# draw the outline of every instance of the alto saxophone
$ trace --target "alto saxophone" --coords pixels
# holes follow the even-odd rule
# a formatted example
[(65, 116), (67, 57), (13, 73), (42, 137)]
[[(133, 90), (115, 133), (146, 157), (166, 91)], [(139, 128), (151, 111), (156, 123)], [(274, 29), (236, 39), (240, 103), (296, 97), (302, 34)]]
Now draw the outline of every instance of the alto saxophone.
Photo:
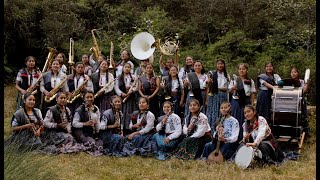
[(67, 102), (68, 103), (72, 103), (81, 96), (81, 90), (87, 83), (89, 79), (86, 79), (78, 88), (74, 90), (72, 94), (68, 97)]
[(57, 93), (61, 87), (65, 82), (67, 79), (67, 75), (57, 86), (53, 88), (50, 92), (52, 95), (51, 97), (45, 96), (44, 100), (45, 100), (46, 103), (48, 103), (52, 101), (52, 100), (56, 98), (57, 94)]

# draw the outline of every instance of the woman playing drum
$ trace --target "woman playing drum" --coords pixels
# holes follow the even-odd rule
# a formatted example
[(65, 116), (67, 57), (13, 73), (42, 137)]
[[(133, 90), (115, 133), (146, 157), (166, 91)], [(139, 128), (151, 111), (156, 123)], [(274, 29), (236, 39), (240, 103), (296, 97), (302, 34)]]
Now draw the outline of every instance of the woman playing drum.
[(276, 140), (273, 136), (270, 128), (265, 118), (257, 114), (253, 106), (251, 105), (246, 105), (244, 110), (244, 114), (246, 119), (245, 123), (243, 125), (243, 143), (244, 141), (246, 146), (250, 146), (254, 148), (258, 148), (261, 151), (262, 155), (262, 160), (264, 163), (271, 164), (275, 164), (283, 161), (284, 155), (279, 145)]

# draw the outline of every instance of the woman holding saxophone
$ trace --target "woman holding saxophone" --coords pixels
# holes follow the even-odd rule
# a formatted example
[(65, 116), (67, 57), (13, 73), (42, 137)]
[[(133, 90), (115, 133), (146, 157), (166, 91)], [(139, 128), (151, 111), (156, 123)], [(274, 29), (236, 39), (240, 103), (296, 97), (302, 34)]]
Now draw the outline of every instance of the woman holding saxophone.
[(124, 123), (124, 134), (128, 134), (129, 133), (130, 115), (132, 112), (138, 109), (136, 102), (136, 95), (135, 93), (137, 89), (137, 84), (138, 78), (131, 74), (131, 68), (132, 66), (128, 63), (124, 63), (123, 66), (121, 75), (117, 77), (119, 78), (115, 81), (115, 88), (114, 88), (117, 95), (123, 98), (123, 103), (121, 108), (124, 115), (123, 119)]
[(111, 108), (111, 96), (113, 95), (114, 83), (114, 76), (109, 72), (108, 71), (108, 64), (107, 60), (103, 60), (100, 64), (99, 69), (99, 71), (94, 73), (90, 75), (93, 85), (93, 87), (95, 95), (95, 103), (99, 108), (102, 113), (106, 110)]
[[(85, 74), (84, 73), (84, 66), (82, 62), (77, 62), (75, 65), (75, 74), (72, 74), (68, 75), (67, 83), (68, 87), (67, 88), (67, 92), (70, 92), (68, 98), (69, 103), (68, 107), (69, 107), (72, 114), (74, 114), (74, 112), (83, 102), (82, 98), (80, 97), (83, 92), (86, 90), (89, 91), (93, 91), (93, 85), (91, 80), (89, 76)], [(78, 98), (74, 97), (77, 96), (80, 98)]]
[(60, 66), (58, 59), (54, 59), (51, 64), (51, 70), (43, 74), (40, 84), (40, 90), (43, 94), (42, 113), (45, 115), (48, 109), (47, 108), (56, 104), (56, 100), (55, 97), (57, 94), (57, 92), (61, 91), (66, 92), (68, 89), (66, 79), (67, 81), (67, 76), (64, 72), (59, 72)]
[(123, 146), (124, 142), (123, 129), (124, 126), (123, 121), (123, 116), (121, 110), (121, 99), (119, 96), (115, 95), (111, 97), (112, 103), (112, 108), (107, 110), (103, 112), (101, 119), (100, 130), (100, 137), (102, 140), (104, 149), (106, 149), (108, 154), (113, 155), (119, 155), (122, 151)]
[[(41, 72), (37, 66), (36, 68), (36, 58), (32, 56), (28, 56), (25, 60), (25, 67), (24, 67), (21, 69), (19, 71), (16, 78), (16, 86), (14, 86), (18, 89), (17, 104), (17, 110), (19, 109), (22, 104), (22, 96), (27, 93), (28, 88), (37, 90), (36, 83), (40, 77), (41, 76)], [(41, 93), (38, 92), (38, 93), (34, 95), (37, 96), (35, 107), (39, 108), (41, 99)]]

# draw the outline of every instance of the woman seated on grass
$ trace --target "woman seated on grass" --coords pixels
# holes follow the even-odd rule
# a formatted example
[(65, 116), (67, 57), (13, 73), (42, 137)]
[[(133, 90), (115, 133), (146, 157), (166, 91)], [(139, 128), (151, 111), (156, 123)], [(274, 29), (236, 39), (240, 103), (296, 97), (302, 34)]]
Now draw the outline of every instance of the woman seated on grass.
[(244, 145), (258, 148), (261, 152), (262, 153), (262, 157), (260, 157), (264, 163), (271, 164), (275, 164), (283, 161), (284, 157), (284, 155), (278, 143), (274, 137), (268, 124), (265, 118), (257, 114), (253, 106), (251, 105), (246, 105), (244, 110), (244, 114), (246, 119), (245, 123), (243, 125), (243, 140), (245, 143), (241, 145)]
[(94, 100), (94, 96), (93, 92), (89, 91), (86, 91), (83, 96), (84, 102), (84, 104), (78, 107), (74, 115), (72, 124), (74, 135), (74, 136), (79, 143), (81, 143), (88, 148), (88, 153), (94, 155), (102, 155), (103, 143), (101, 139), (99, 139), (98, 132), (99, 134), (100, 122), (100, 113), (99, 108), (95, 105), (93, 104)]
[(210, 125), (209, 125), (207, 116), (203, 113), (201, 111), (200, 105), (199, 101), (195, 99), (191, 99), (189, 102), (189, 115), (185, 118), (185, 122), (183, 128), (183, 132), (187, 137), (183, 139), (183, 141), (178, 145), (177, 150), (173, 152), (173, 157), (175, 157), (183, 159), (195, 159), (201, 156), (204, 146), (206, 143), (210, 142), (211, 138), (211, 130)]
[(66, 146), (67, 144), (67, 147), (71, 147), (74, 139), (72, 135), (71, 134), (71, 119), (72, 119), (70, 110), (66, 105), (66, 97), (67, 97), (65, 92), (59, 92), (57, 95), (56, 99), (57, 103), (55, 106), (49, 107), (49, 110), (48, 110), (44, 119), (44, 126), (46, 129), (44, 133), (45, 140), (44, 141), (47, 145), (51, 145), (52, 149), (51, 150), (52, 153), (58, 153), (65, 152), (65, 150), (63, 150)]
[(41, 133), (44, 129), (43, 126), (43, 122), (42, 115), (40, 110), (36, 108), (34, 108), (35, 104), (35, 96), (28, 92), (24, 94), (22, 107), (15, 112), (12, 119), (11, 124), (12, 129), (14, 134), (8, 139), (6, 144), (9, 144), (13, 143), (19, 147), (17, 148), (36, 148), (42, 146), (43, 144), (40, 138)]
[(216, 121), (215, 122), (215, 126), (216, 132), (215, 130), (214, 137), (216, 138), (214, 142), (210, 142), (206, 144), (204, 148), (203, 155), (201, 155), (210, 161), (211, 161), (211, 159), (207, 157), (215, 150), (217, 146), (217, 142), (220, 141), (220, 145), (221, 149), (220, 150), (224, 159), (226, 160), (230, 159), (237, 149), (238, 145), (238, 141), (237, 141), (239, 133), (239, 124), (237, 120), (238, 119), (236, 119), (230, 115), (231, 105), (229, 102), (225, 101), (221, 103), (220, 108), (221, 118)]
[(129, 127), (134, 132), (127, 136), (127, 141), (124, 146), (124, 150), (123, 151), (129, 155), (137, 154), (142, 155), (153, 155), (155, 154), (157, 150), (156, 143), (153, 138), (155, 118), (152, 112), (148, 110), (149, 106), (149, 102), (148, 98), (144, 97), (140, 97), (138, 107), (139, 105), (139, 111), (134, 111), (132, 115), (131, 120)]
[(163, 105), (163, 111), (165, 115), (159, 117), (158, 120), (158, 124), (156, 127), (156, 131), (157, 129), (158, 133), (154, 135), (154, 140), (155, 138), (157, 144), (158, 150), (156, 157), (156, 159), (162, 160), (166, 160), (165, 153), (171, 151), (178, 145), (180, 138), (179, 138), (182, 132), (181, 120), (179, 116), (177, 114), (173, 113), (173, 105), (170, 101), (166, 101)]
[(102, 140), (104, 149), (106, 149), (108, 154), (113, 155), (113, 154), (117, 156), (122, 150), (124, 142), (123, 131), (124, 124), (123, 120), (123, 116), (121, 110), (121, 99), (119, 96), (115, 95), (111, 97), (112, 104), (111, 102), (111, 104), (112, 108), (104, 111), (101, 118), (100, 131), (100, 137)]

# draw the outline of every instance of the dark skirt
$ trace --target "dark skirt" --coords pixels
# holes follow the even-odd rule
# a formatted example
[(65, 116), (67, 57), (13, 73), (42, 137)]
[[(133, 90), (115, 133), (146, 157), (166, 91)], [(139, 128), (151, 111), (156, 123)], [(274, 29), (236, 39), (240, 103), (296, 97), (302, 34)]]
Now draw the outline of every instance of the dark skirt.
[(131, 122), (131, 116), (132, 112), (136, 111), (137, 109), (138, 111), (137, 99), (135, 98), (135, 94), (131, 94), (129, 98), (127, 99), (125, 103), (122, 103), (121, 107), (123, 116), (124, 128), (125, 132), (127, 130), (129, 130), (130, 120)]
[(238, 140), (242, 140), (243, 138), (243, 130), (242, 126), (244, 122), (245, 117), (244, 116), (244, 109), (245, 105), (250, 104), (251, 104), (251, 98), (250, 96), (246, 96), (245, 101), (244, 99), (245, 104), (243, 105), (240, 104), (240, 100), (238, 99), (231, 99), (231, 114), (234, 118), (238, 120), (240, 128), (238, 139)]
[(149, 106), (149, 110), (154, 114), (156, 120), (158, 117), (159, 117), (161, 109), (160, 111), (159, 98), (159, 97), (160, 96), (156, 95), (150, 100), (149, 104), (150, 102)]
[(42, 111), (41, 111), (43, 116), (45, 116), (47, 111), (48, 111), (48, 108), (57, 104), (56, 99), (55, 97), (51, 102), (48, 102), (50, 103), (45, 102), (44, 97), (45, 99), (45, 94), (42, 99), (43, 99), (42, 102)]
[(122, 153), (123, 147), (125, 141), (124, 137), (119, 134), (116, 134), (112, 132), (112, 130), (108, 129), (110, 130), (106, 130), (100, 131), (100, 138), (103, 142), (103, 147), (105, 150), (105, 154), (113, 156), (118, 156), (116, 157), (124, 156), (124, 153)]
[(83, 104), (83, 99), (81, 98), (79, 98), (77, 99), (73, 102), (74, 103), (68, 104), (68, 109), (69, 107), (72, 116), (73, 118), (75, 110), (81, 105)]
[[(221, 142), (220, 145), (220, 150), (225, 160), (228, 160), (233, 156), (237, 149), (238, 145), (238, 143), (237, 142), (231, 143), (227, 143)], [(205, 145), (202, 156), (206, 158), (207, 159), (211, 152), (213, 152), (216, 148), (217, 144), (216, 142), (214, 143), (210, 142)]]
[(94, 156), (99, 156), (103, 154), (103, 142), (99, 137), (99, 136), (95, 134), (91, 134), (87, 133), (81, 128), (74, 128), (74, 136), (77, 141), (78, 142), (82, 144), (86, 147), (86, 152)]
[(268, 90), (260, 90), (257, 96), (257, 99), (256, 110), (259, 115), (259, 116), (263, 116), (267, 121), (270, 121), (271, 113), (271, 98), (272, 92)]
[(178, 139), (169, 140), (171, 141), (167, 144), (164, 143), (164, 139), (168, 136), (166, 135), (161, 135), (157, 133), (158, 134), (154, 134), (153, 138), (156, 142), (158, 151), (156, 155), (156, 158), (161, 160), (165, 160), (166, 158), (166, 153), (173, 151), (177, 146), (183, 139), (181, 135)]
[(19, 132), (20, 133), (15, 133), (11, 136), (9, 137), (5, 143), (5, 146), (10, 145), (17, 147), (17, 149), (24, 149), (29, 150), (38, 149), (44, 146), (43, 141), (42, 143), (41, 138), (34, 136), (34, 133), (28, 129), (26, 129)]
[(157, 150), (157, 146), (155, 141), (153, 138), (153, 134), (151, 133), (148, 134), (140, 135), (133, 136), (135, 137), (130, 141), (128, 141), (124, 144), (123, 153), (127, 154), (125, 155), (127, 156), (137, 155), (146, 156), (153, 156), (156, 154)]
[[(208, 99), (208, 107), (206, 113), (207, 118), (208, 116), (208, 121), (211, 128), (212, 129), (214, 129), (214, 125), (216, 120), (219, 118), (220, 114), (220, 106), (221, 102), (226, 101), (228, 101), (228, 93), (226, 92), (219, 92), (213, 95), (214, 96), (209, 96)], [(211, 131), (212, 133), (215, 131)]]
[(212, 140), (210, 136), (204, 136), (200, 138), (196, 138), (188, 137), (184, 138), (182, 142), (178, 145), (177, 149), (171, 154), (171, 157), (174, 157), (187, 160), (194, 159), (196, 159), (200, 157), (203, 151), (204, 145)]
[(100, 112), (102, 113), (106, 110), (110, 109), (111, 107), (111, 97), (113, 94), (114, 93), (110, 92), (106, 94), (104, 94), (95, 99), (94, 104), (98, 106)]

